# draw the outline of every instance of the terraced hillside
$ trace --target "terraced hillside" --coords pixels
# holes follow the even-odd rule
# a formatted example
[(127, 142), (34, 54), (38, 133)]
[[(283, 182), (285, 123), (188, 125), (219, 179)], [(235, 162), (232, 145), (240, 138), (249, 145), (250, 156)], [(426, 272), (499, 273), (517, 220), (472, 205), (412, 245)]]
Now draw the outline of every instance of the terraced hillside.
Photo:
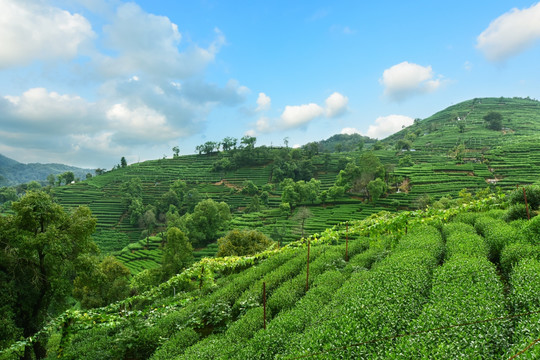
[[(348, 229), (336, 227), (310, 239), (310, 245), (300, 241), (279, 250), (271, 250), (253, 257), (213, 259), (205, 259), (158, 287), (144, 294), (98, 309), (86, 311), (68, 311), (46, 329), (51, 334), (48, 351), (51, 356), (58, 354), (70, 359), (84, 354), (87, 359), (122, 358), (145, 359), (268, 359), (281, 358), (356, 359), (360, 358), (403, 359), (434, 358), (447, 359), (464, 358), (507, 359), (519, 353), (526, 358), (537, 358), (540, 348), (532, 346), (540, 334), (538, 325), (540, 273), (539, 218), (507, 222), (504, 197), (493, 196), (447, 209), (381, 214), (362, 221), (354, 221)], [(343, 237), (351, 239), (347, 247), (342, 242)]]
[[(357, 194), (348, 193), (343, 197), (323, 202), (319, 200), (302, 204), (309, 208), (313, 216), (307, 219), (304, 230), (306, 234), (315, 234), (339, 222), (363, 219), (382, 210), (396, 210), (411, 209), (429, 204), (442, 197), (455, 198), (464, 187), (473, 193), (485, 188), (499, 186), (507, 190), (519, 184), (537, 183), (540, 170), (540, 103), (531, 99), (485, 98), (467, 101), (450, 107), (428, 118), (419, 121), (377, 144), (369, 143), (363, 151), (372, 151), (387, 168), (388, 193), (374, 203)], [(141, 239), (141, 229), (131, 224), (126, 214), (127, 206), (122, 204), (121, 184), (135, 177), (142, 181), (144, 205), (151, 204), (169, 189), (170, 185), (177, 179), (185, 180), (190, 189), (196, 189), (202, 197), (226, 202), (231, 207), (233, 218), (231, 227), (257, 229), (272, 237), (281, 231), (280, 242), (285, 243), (299, 239), (300, 233), (295, 225), (294, 214), (287, 214), (279, 210), (282, 192), (277, 184), (270, 186), (268, 204), (256, 212), (244, 213), (253, 199), (240, 191), (245, 181), (250, 180), (260, 188), (273, 181), (274, 158), (284, 149), (263, 149), (254, 165), (241, 167), (233, 171), (211, 171), (217, 159), (232, 158), (231, 152), (207, 155), (193, 155), (142, 162), (111, 171), (83, 182), (54, 189), (55, 198), (62, 204), (69, 206), (87, 203), (98, 218), (98, 228), (95, 239), (104, 251), (117, 251)], [(336, 153), (315, 153), (308, 155), (307, 150), (302, 156), (308, 156), (313, 166), (313, 177), (321, 181), (321, 190), (328, 190), (334, 183), (339, 171), (347, 162), (360, 156), (360, 151)], [(487, 129), (483, 117), (494, 110), (503, 116), (503, 128), (499, 131)], [(403, 139), (410, 142), (409, 150), (395, 148)], [(201, 249), (197, 256), (214, 254), (215, 246), (208, 249)], [(147, 259), (146, 255), (136, 256), (137, 247), (131, 246), (132, 259)], [(139, 263), (128, 265), (133, 269), (142, 268)], [(158, 247), (154, 259), (158, 262), (160, 249)]]

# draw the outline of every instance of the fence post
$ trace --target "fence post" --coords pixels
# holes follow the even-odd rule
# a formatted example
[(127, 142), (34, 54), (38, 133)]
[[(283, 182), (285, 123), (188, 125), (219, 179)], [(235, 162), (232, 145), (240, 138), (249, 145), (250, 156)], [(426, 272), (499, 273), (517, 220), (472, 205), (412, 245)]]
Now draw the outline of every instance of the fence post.
[(310, 241), (308, 238), (307, 260), (306, 277), (306, 292), (308, 291), (309, 287), (309, 267), (310, 249)]
[(263, 319), (263, 329), (266, 330), (266, 284), (267, 283), (263, 282)]
[(347, 221), (346, 226), (346, 242), (345, 257), (345, 261), (347, 262), (349, 261), (348, 248), (348, 241), (349, 243), (348, 233), (349, 225)]

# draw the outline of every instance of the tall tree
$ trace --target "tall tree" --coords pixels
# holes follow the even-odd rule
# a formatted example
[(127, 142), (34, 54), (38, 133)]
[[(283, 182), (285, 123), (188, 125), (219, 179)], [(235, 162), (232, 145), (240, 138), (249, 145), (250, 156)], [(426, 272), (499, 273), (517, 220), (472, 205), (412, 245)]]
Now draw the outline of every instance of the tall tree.
[(195, 245), (204, 245), (217, 239), (219, 231), (225, 230), (231, 217), (229, 206), (223, 202), (218, 203), (211, 199), (207, 199), (198, 203), (195, 207), (193, 213), (184, 215), (183, 219), (190, 241)]
[(162, 264), (163, 280), (167, 280), (172, 276), (180, 272), (185, 267), (189, 265), (193, 261), (193, 257), (192, 253), (193, 249), (186, 236), (181, 230), (175, 227), (170, 227), (167, 232), (166, 242), (163, 248)]
[[(82, 258), (88, 254), (96, 252), (97, 248), (89, 236), (95, 231), (96, 221), (87, 207), (79, 207), (69, 214), (59, 205), (53, 202), (49, 195), (41, 191), (30, 191), (19, 201), (13, 203), (12, 208), (16, 214), (0, 218), (0, 289), (9, 289), (15, 307), (11, 309), (15, 326), (20, 329), (24, 337), (31, 337), (41, 328), (48, 317), (64, 309), (66, 297), (71, 294), (72, 282)], [(25, 349), (24, 359), (46, 357), (43, 339), (38, 338)]]
[(121, 159), (121, 163), (120, 164), (122, 168), (128, 167), (127, 166), (127, 162), (125, 158), (126, 157), (122, 157)]
[(300, 207), (297, 212), (292, 218), (294, 221), (298, 221), (298, 226), (297, 231), (301, 232), (302, 239), (304, 236), (305, 221), (309, 218), (313, 216), (312, 212), (306, 207)]
[(222, 140), (222, 149), (225, 151), (231, 150), (236, 148), (237, 140), (236, 138), (231, 137), (227, 137)]

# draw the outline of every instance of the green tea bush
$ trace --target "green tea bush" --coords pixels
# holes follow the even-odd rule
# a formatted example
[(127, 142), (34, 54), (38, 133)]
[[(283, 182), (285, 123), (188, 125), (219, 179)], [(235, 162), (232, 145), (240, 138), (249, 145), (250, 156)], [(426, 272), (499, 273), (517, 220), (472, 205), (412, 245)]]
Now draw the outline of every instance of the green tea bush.
[(457, 255), (468, 255), (487, 259), (489, 255), (489, 248), (482, 237), (475, 233), (473, 234), (466, 231), (458, 231), (453, 233), (448, 238), (446, 242), (446, 251), (445, 256), (447, 260)]
[(427, 301), (431, 286), (432, 272), (441, 258), (444, 247), (440, 233), (435, 229), (428, 227), (423, 227), (413, 232), (404, 237), (393, 254), (378, 263), (369, 271), (354, 273), (349, 281), (337, 292), (325, 310), (325, 316), (321, 318), (304, 332), (291, 338), (283, 352), (285, 356), (299, 356), (337, 348), (340, 349), (317, 358), (367, 358), (384, 357), (391, 345), (385, 346), (378, 344), (348, 347), (351, 344), (399, 334), (409, 327), (410, 322), (420, 314), (423, 304)]
[(513, 267), (518, 264), (521, 260), (528, 259), (540, 259), (540, 246), (532, 244), (528, 242), (516, 242), (508, 245), (502, 250), (500, 258), (500, 262), (501, 268), (503, 272), (506, 276), (510, 275)]
[(446, 224), (444, 224), (442, 228), (442, 235), (444, 240), (447, 241), (448, 237), (453, 233), (457, 232), (464, 233), (476, 234), (476, 231), (472, 225), (472, 224), (461, 222), (456, 221)]
[(334, 293), (343, 283), (346, 278), (342, 272), (335, 270), (330, 270), (321, 275), (314, 281), (313, 285), (303, 298), (297, 302), (295, 307), (287, 311), (282, 312), (270, 322), (266, 330), (259, 330), (252, 339), (237, 353), (232, 355), (231, 359), (274, 359), (276, 355), (282, 353), (291, 336), (302, 333), (304, 329), (310, 326), (321, 312), (326, 304), (331, 300)]
[(461, 212), (454, 217), (453, 221), (456, 222), (460, 222), (475, 226), (474, 225), (475, 223), (477, 218), (482, 215), (481, 213), (467, 212)]
[(152, 360), (168, 360), (172, 359), (184, 353), (185, 349), (194, 344), (199, 340), (200, 336), (193, 329), (189, 328), (185, 328), (178, 331), (165, 342), (162, 346), (158, 348), (150, 358)]
[(477, 219), (475, 226), (476, 231), (483, 236), (489, 249), (489, 259), (498, 264), (501, 250), (508, 244), (516, 242), (521, 238), (520, 234), (516, 232), (514, 228), (502, 220), (498, 220), (485, 216)]
[[(511, 287), (510, 296), (511, 306), (514, 314), (519, 314), (540, 311), (540, 298), (538, 295), (538, 289), (540, 289), (540, 261), (535, 259), (524, 259), (515, 266), (512, 272), (510, 282)], [(505, 358), (510, 358), (526, 348), (530, 344), (538, 338), (540, 333), (540, 314), (533, 314), (516, 318), (512, 345), (505, 354)], [(538, 359), (540, 356), (540, 347), (534, 346), (518, 357), (521, 359)]]
[[(510, 206), (509, 206), (504, 217), (504, 220), (508, 222), (520, 219), (527, 219), (527, 213), (525, 204), (515, 204)], [(532, 215), (532, 211), (530, 211), (530, 215)]]
[[(462, 358), (473, 359), (489, 359), (500, 358), (507, 346), (509, 331), (507, 322), (481, 322), (474, 324), (470, 324), (479, 321), (507, 315), (505, 304), (502, 284), (498, 279), (495, 266), (486, 259), (459, 255), (454, 257), (435, 271), (431, 296), (429, 302), (424, 308), (420, 316), (414, 320), (407, 332), (412, 333), (448, 326), (447, 329), (426, 332), (421, 334), (409, 336), (399, 341), (392, 353), (395, 358), (415, 359), (419, 358), (450, 359)], [(451, 327), (461, 323), (468, 323), (469, 325), (461, 327)]]
[(526, 196), (527, 198), (527, 202), (532, 209), (537, 209), (540, 205), (540, 186), (533, 185), (529, 185), (522, 188), (516, 189), (511, 192), (508, 196), (508, 199), (511, 204), (520, 204), (520, 203), (524, 204), (525, 200), (524, 201), (523, 189), (525, 189)]

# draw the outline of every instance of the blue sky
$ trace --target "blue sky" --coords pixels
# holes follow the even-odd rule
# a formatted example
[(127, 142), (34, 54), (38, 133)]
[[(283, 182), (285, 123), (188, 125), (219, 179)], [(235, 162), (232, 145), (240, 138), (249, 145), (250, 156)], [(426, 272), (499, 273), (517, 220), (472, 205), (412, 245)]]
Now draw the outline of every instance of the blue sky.
[(540, 97), (540, 4), (529, 1), (392, 1), (376, 2), (350, 1), (146, 1), (126, 2), (118, 0), (0, 0), (0, 139), (0, 153), (21, 162), (58, 162), (90, 168), (111, 168), (124, 155), (130, 163), (172, 155), (172, 146), (179, 146), (181, 155), (193, 153), (196, 145), (228, 137), (256, 136), (258, 145), (282, 145), (286, 136), (290, 145), (300, 145), (339, 133), (358, 133), (382, 139), (418, 118), (424, 118), (453, 104), (476, 97)]

